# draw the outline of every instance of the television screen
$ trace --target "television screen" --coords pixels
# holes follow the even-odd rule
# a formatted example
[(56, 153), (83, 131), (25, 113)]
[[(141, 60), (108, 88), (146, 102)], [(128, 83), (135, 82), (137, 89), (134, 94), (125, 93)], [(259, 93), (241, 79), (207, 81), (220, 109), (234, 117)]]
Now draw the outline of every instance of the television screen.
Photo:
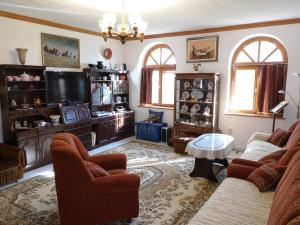
[(46, 75), (47, 87), (48, 103), (53, 103), (66, 102), (70, 101), (72, 102), (77, 101), (88, 102), (88, 79), (86, 73), (82, 72), (62, 72), (46, 71), (45, 74)]

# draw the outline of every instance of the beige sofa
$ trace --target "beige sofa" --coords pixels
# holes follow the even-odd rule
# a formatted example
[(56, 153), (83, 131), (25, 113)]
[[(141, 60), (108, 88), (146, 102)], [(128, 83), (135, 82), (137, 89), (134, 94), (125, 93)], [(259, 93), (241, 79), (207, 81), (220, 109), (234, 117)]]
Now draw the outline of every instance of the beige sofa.
[[(252, 183), (244, 180), (233, 178), (226, 178), (220, 185), (215, 192), (198, 212), (190, 221), (188, 225), (228, 225), (226, 224), (235, 225), (263, 225), (267, 224), (272, 202), (273, 201), (274, 191), (264, 192), (265, 193), (259, 192), (258, 188)], [(245, 151), (242, 155), (241, 158), (252, 160), (258, 160), (264, 156), (279, 149), (279, 147), (264, 141), (269, 137), (269, 134), (258, 133), (254, 133), (249, 140)]]

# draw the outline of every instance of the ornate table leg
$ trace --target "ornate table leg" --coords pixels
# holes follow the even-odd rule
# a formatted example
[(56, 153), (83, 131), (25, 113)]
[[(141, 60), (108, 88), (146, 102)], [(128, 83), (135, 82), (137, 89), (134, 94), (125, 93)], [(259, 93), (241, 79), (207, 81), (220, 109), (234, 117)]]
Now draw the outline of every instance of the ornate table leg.
[(218, 181), (215, 176), (213, 172), (213, 161), (205, 158), (195, 158), (195, 165), (193, 170), (190, 174), (191, 177), (203, 177), (208, 179), (214, 182), (218, 182)]

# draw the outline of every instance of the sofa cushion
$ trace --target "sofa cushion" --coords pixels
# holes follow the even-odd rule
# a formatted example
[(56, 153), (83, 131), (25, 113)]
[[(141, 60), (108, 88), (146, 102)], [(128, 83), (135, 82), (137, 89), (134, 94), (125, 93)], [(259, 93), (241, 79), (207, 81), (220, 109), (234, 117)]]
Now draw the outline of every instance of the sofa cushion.
[(286, 150), (286, 153), (279, 159), (278, 164), (282, 166), (287, 166), (290, 161), (297, 152), (300, 151), (300, 146), (293, 146), (295, 147), (291, 147), (284, 150)]
[(258, 162), (264, 164), (272, 162), (276, 162), (281, 159), (286, 152), (288, 150), (284, 149), (283, 149), (276, 151), (265, 156), (261, 158)]
[(292, 147), (298, 145), (300, 146), (300, 123), (297, 123), (297, 124), (290, 137), (286, 145), (286, 148)]
[(277, 128), (266, 141), (275, 145), (281, 147), (285, 145), (289, 139), (289, 138), (292, 133), (292, 132), (287, 131), (280, 128)]
[(288, 131), (292, 133), (297, 126), (300, 122), (300, 121), (298, 121), (296, 122), (289, 127), (288, 130)]
[(201, 224), (210, 225), (225, 225), (223, 224), (238, 225), (245, 224), (250, 225), (267, 224), (267, 222), (274, 194), (274, 192), (259, 192), (256, 186), (252, 183), (244, 180), (233, 178), (226, 178), (220, 185), (215, 192), (198, 212), (191, 220), (188, 224), (193, 225), (197, 225)]
[(265, 141), (259, 140), (251, 140), (253, 141), (249, 142), (245, 151), (241, 156), (241, 158), (247, 159), (250, 160), (257, 161), (263, 157), (278, 150), (280, 150), (280, 147), (277, 146), (272, 144)]
[(275, 162), (271, 162), (263, 165), (254, 170), (248, 177), (248, 180), (252, 182), (258, 187), (259, 191), (264, 192), (271, 189), (279, 180), (282, 176), (286, 168), (287, 167), (277, 165)]
[(87, 167), (90, 171), (95, 177), (106, 176), (107, 176), (110, 174), (100, 166), (94, 163), (88, 162), (89, 161), (85, 161), (85, 163)]
[[(268, 222), (268, 225), (280, 225), (293, 224), (299, 224), (300, 208), (300, 172), (299, 174), (300, 168), (300, 151), (298, 151), (292, 158), (289, 163), (288, 167), (279, 183), (277, 187), (272, 205), (270, 214)], [(297, 216), (298, 218), (298, 223), (297, 222)]]

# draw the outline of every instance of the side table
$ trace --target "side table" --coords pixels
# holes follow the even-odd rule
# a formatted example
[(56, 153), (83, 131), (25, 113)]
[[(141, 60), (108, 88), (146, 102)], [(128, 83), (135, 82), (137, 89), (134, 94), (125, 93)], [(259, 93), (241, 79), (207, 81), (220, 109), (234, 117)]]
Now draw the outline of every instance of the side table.
[(193, 155), (195, 158), (195, 165), (193, 170), (190, 175), (192, 177), (203, 177), (215, 182), (218, 182), (213, 172), (213, 163), (219, 163), (227, 167), (228, 165), (227, 156), (230, 151), (234, 148), (234, 138), (231, 136), (223, 134), (209, 133), (208, 134), (204, 134), (195, 139), (187, 144), (186, 151), (189, 155)]

